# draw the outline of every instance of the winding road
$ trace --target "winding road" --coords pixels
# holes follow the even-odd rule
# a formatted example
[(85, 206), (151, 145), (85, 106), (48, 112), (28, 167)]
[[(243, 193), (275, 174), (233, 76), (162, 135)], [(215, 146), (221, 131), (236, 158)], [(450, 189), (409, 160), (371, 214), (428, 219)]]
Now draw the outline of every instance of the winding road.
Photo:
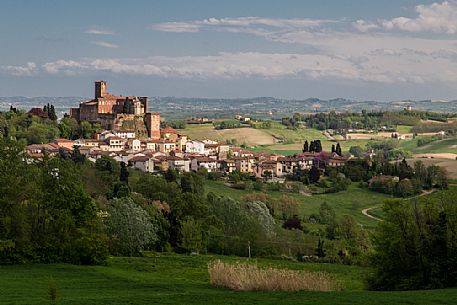
[[(382, 221), (382, 219), (369, 214), (368, 212), (373, 209), (378, 208), (378, 206), (374, 206), (376, 207), (373, 207), (362, 209), (362, 214), (374, 220), (381, 221)], [(436, 190), (432, 189), (434, 190), (424, 191), (420, 194), (416, 196), (408, 198), (405, 198), (405, 200), (407, 200), (423, 196), (428, 195), (434, 192)]]

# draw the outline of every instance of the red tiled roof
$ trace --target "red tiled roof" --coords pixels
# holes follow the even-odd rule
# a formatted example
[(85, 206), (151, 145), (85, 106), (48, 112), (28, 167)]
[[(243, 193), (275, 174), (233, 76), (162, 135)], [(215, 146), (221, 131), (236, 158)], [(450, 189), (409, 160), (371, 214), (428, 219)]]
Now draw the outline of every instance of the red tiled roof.
[(163, 133), (178, 134), (177, 130), (174, 129), (170, 127), (167, 127), (163, 129), (162, 128), (161, 133)]
[(151, 159), (149, 156), (137, 156), (132, 158), (128, 161), (135, 162), (143, 162), (147, 161)]

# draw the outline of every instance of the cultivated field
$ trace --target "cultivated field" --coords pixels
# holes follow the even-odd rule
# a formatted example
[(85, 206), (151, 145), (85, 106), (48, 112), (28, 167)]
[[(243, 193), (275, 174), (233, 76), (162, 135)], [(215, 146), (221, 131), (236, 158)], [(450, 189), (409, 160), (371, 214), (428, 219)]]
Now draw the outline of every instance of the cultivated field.
[(407, 159), (409, 164), (413, 165), (415, 161), (421, 161), (427, 166), (434, 165), (439, 166), (445, 168), (448, 174), (449, 178), (453, 179), (457, 179), (457, 165), (456, 154), (443, 153), (433, 154), (422, 154), (414, 155), (413, 158)]
[[(31, 305), (60, 304), (65, 305), (88, 304), (92, 305), (159, 304), (308, 304), (332, 305), (337, 304), (363, 305), (368, 304), (446, 304), (457, 299), (457, 289), (399, 292), (370, 292), (364, 290), (364, 278), (371, 271), (367, 268), (329, 264), (305, 263), (263, 259), (255, 260), (259, 266), (265, 267), (288, 268), (293, 270), (322, 271), (333, 275), (342, 285), (343, 291), (333, 292), (235, 292), (221, 288), (215, 288), (210, 284), (207, 265), (216, 259), (226, 262), (247, 262), (246, 258), (232, 257), (169, 255), (151, 255), (140, 258), (111, 258), (106, 266), (78, 266), (62, 264), (0, 266), (0, 304)], [(57, 291), (57, 300), (52, 302), (49, 296), (51, 290)]]
[(190, 125), (185, 129), (179, 131), (187, 135), (192, 139), (201, 140), (205, 139), (209, 139), (222, 142), (231, 141), (235, 138), (237, 145), (245, 144), (250, 146), (261, 145), (271, 145), (277, 142), (275, 138), (259, 129), (249, 128), (242, 128), (228, 129), (218, 130), (213, 127), (213, 125)]
[[(287, 129), (286, 126), (273, 122), (272, 128), (268, 129), (241, 128), (231, 129), (217, 130), (211, 125), (188, 125), (186, 129), (178, 130), (196, 140), (210, 139), (218, 141), (231, 141), (235, 138), (237, 146), (244, 144), (250, 149), (257, 151), (261, 151), (272, 152), (280, 154), (288, 155), (301, 152), (304, 140), (321, 140), (322, 144), (324, 150), (329, 151), (332, 145), (336, 144), (336, 140), (325, 136), (321, 131), (310, 128)], [(369, 142), (369, 138), (356, 140), (340, 141), (342, 149), (347, 152), (351, 146), (359, 146), (364, 147)]]

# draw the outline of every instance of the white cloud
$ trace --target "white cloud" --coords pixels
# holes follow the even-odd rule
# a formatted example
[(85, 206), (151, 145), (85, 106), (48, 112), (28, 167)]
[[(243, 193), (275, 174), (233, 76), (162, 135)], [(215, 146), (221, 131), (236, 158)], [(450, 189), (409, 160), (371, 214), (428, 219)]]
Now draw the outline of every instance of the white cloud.
[(109, 30), (103, 29), (99, 27), (93, 27), (88, 29), (84, 32), (87, 34), (98, 35), (114, 35), (114, 32)]
[(22, 66), (11, 66), (13, 65), (5, 66), (0, 66), (0, 71), (2, 71), (6, 73), (6, 74), (10, 74), (16, 76), (30, 76), (34, 75), (37, 71), (37, 65), (33, 62), (28, 62), (26, 65)]
[(151, 25), (149, 28), (154, 30), (166, 32), (199, 32), (203, 30), (212, 30), (232, 32), (241, 32), (252, 33), (256, 31), (263, 32), (267, 29), (272, 31), (279, 30), (312, 28), (316, 28), (324, 24), (332, 23), (336, 23), (339, 21), (332, 20), (302, 19), (263, 18), (261, 17), (236, 17), (234, 18), (208, 18), (203, 20), (199, 20), (184, 22), (168, 22)]
[[(418, 51), (411, 49), (384, 49), (380, 48), (357, 55), (346, 56), (342, 55), (259, 53), (255, 52), (233, 53), (222, 53), (210, 56), (185, 56), (177, 57), (157, 56), (141, 59), (84, 59), (79, 61), (67, 60), (60, 60), (44, 64), (43, 69), (51, 74), (61, 73), (69, 75), (102, 71), (121, 74), (142, 75), (165, 77), (211, 79), (218, 78), (226, 79), (257, 78), (274, 79), (278, 78), (317, 79), (335, 78), (387, 83), (406, 82), (410, 83), (439, 82), (451, 83), (457, 81), (457, 54), (442, 52), (436, 50), (432, 52)], [(430, 57), (435, 57), (435, 61), (430, 61)]]
[(88, 68), (81, 63), (77, 61), (71, 60), (56, 60), (58, 61), (50, 62), (46, 63), (42, 65), (42, 68), (47, 72), (51, 74), (63, 73), (69, 75), (74, 75), (81, 71), (82, 71)]
[(408, 32), (427, 32), (434, 33), (453, 34), (457, 33), (457, 2), (445, 1), (441, 3), (434, 3), (430, 5), (418, 5), (414, 8), (417, 14), (416, 18), (410, 18), (401, 16), (388, 20), (381, 20), (374, 22), (359, 20), (353, 23), (354, 27), (363, 32), (371, 30), (398, 30)]
[(150, 28), (158, 31), (169, 32), (174, 32), (178, 33), (183, 32), (197, 32), (200, 30), (200, 26), (196, 24), (189, 23), (183, 22), (166, 22), (168, 23), (163, 23), (155, 25), (151, 25)]
[(104, 41), (93, 41), (92, 44), (103, 47), (108, 48), (118, 48), (119, 46), (115, 44)]

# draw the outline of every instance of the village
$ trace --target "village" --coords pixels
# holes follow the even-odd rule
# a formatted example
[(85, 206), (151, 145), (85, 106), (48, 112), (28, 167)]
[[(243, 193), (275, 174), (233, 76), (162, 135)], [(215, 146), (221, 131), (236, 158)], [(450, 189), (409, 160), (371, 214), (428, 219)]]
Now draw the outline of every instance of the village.
[[(79, 107), (71, 109), (70, 116), (80, 121), (99, 122), (106, 129), (96, 133), (93, 139), (81, 139), (73, 140), (61, 138), (57, 138), (49, 143), (28, 145), (26, 149), (28, 157), (35, 158), (51, 157), (63, 152), (69, 153), (76, 149), (90, 161), (94, 162), (105, 155), (119, 162), (123, 162), (130, 167), (145, 172), (162, 172), (171, 169), (183, 172), (205, 170), (210, 173), (215, 172), (227, 175), (235, 171), (249, 174), (258, 178), (280, 179), (293, 174), (298, 170), (308, 170), (315, 166), (319, 168), (340, 166), (353, 157), (351, 154), (344, 155), (340, 152), (309, 151), (304, 148), (303, 153), (287, 156), (266, 152), (254, 152), (238, 147), (210, 139), (200, 140), (192, 139), (169, 126), (160, 130), (160, 114), (156, 112), (149, 114), (147, 97), (133, 97), (115, 96), (106, 92), (106, 81), (97, 81), (95, 85), (95, 99), (88, 101), (82, 102)], [(39, 109), (31, 109), (33, 114), (38, 115)], [(130, 130), (124, 126), (135, 127)]]

